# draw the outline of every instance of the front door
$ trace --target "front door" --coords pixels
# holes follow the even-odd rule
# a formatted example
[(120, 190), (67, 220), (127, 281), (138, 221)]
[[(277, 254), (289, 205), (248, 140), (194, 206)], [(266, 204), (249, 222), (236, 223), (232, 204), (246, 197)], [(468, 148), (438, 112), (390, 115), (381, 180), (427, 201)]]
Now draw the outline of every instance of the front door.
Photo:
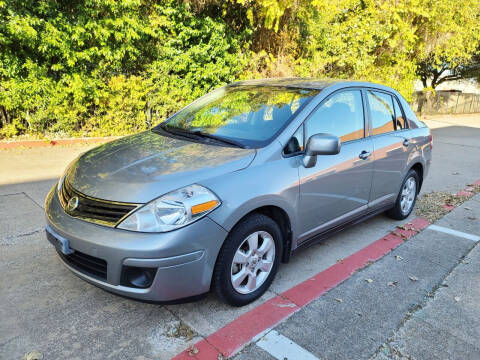
[(343, 90), (333, 94), (323, 102), (309, 117), (305, 122), (306, 139), (317, 133), (328, 133), (339, 137), (342, 143), (340, 153), (336, 155), (330, 155), (318, 156), (315, 167), (306, 168), (301, 165), (299, 169), (300, 181), (300, 198), (299, 221), (301, 228), (300, 242), (330, 227), (367, 207), (371, 191), (373, 163), (373, 146), (370, 138), (365, 138), (365, 121), (361, 90)]

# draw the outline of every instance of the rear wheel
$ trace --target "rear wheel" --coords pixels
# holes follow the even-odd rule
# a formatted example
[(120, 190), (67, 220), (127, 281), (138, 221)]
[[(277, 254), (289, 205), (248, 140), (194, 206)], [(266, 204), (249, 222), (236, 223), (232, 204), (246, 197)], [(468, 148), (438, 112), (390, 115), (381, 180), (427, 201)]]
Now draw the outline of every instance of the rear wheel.
[(215, 268), (213, 281), (215, 292), (225, 302), (234, 306), (243, 306), (253, 301), (262, 295), (270, 285), (278, 269), (283, 248), (282, 235), (278, 224), (270, 218), (262, 214), (252, 214), (235, 226), (226, 240), (219, 254)]
[(419, 186), (419, 178), (417, 173), (415, 170), (411, 169), (407, 174), (402, 184), (402, 186), (396, 200), (394, 207), (386, 212), (387, 215), (392, 218), (398, 220), (402, 220), (408, 217), (411, 213), (414, 207), (416, 200), (418, 192)]

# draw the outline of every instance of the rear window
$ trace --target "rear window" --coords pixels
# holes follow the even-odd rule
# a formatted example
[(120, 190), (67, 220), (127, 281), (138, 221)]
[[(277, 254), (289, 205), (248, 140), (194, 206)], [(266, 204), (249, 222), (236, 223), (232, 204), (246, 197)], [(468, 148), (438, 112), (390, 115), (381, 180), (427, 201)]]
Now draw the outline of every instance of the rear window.
[(400, 101), (406, 116), (408, 122), (409, 128), (415, 128), (424, 127), (426, 126), (423, 122), (419, 121), (417, 117), (413, 111), (410, 106), (403, 97), (400, 96)]

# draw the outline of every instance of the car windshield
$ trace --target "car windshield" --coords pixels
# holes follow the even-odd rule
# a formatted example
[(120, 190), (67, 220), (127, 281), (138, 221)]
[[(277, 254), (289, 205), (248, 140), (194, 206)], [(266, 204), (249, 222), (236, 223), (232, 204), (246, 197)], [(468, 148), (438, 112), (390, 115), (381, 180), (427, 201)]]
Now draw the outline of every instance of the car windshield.
[(188, 134), (220, 141), (241, 146), (258, 148), (266, 145), (286, 126), (300, 108), (313, 98), (320, 90), (269, 86), (236, 86), (218, 89), (191, 104), (159, 126), (166, 131)]

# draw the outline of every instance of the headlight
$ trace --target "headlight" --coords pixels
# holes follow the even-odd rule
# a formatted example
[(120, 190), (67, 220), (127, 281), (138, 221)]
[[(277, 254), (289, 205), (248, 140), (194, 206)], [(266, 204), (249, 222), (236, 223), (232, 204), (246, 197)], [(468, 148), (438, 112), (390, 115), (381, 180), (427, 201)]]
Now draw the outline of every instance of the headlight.
[(219, 206), (221, 202), (211, 191), (204, 187), (196, 184), (193, 184), (166, 194), (146, 204), (131, 214), (120, 223), (117, 228), (128, 230), (144, 232), (164, 232), (173, 230), (189, 224), (204, 216)]

